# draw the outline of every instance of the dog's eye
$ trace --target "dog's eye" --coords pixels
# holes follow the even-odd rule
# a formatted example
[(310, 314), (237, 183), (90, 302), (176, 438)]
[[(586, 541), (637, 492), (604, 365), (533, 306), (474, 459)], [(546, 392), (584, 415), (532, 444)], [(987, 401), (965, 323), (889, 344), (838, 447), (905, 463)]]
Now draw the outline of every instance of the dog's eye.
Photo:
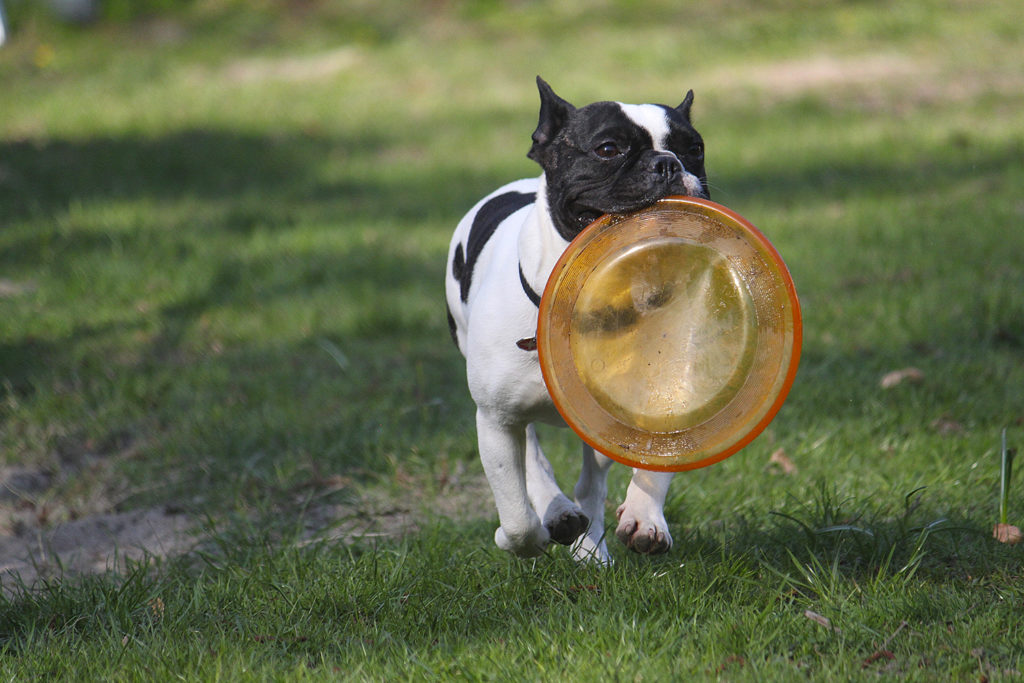
[(689, 150), (689, 156), (694, 158), (701, 159), (704, 157), (704, 147), (703, 143), (695, 143)]
[(594, 150), (596, 155), (605, 159), (610, 159), (620, 155), (621, 151), (618, 145), (615, 142), (609, 141), (601, 144)]

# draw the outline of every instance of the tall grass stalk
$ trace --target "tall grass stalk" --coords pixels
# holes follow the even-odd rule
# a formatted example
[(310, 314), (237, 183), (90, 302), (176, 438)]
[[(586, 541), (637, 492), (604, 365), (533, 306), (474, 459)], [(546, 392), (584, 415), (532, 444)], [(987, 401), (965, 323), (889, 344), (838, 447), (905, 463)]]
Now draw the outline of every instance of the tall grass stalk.
[(999, 518), (1000, 523), (1005, 525), (1008, 524), (1008, 516), (1009, 494), (1012, 472), (1012, 466), (1016, 451), (1007, 447), (1007, 431), (1005, 427), (1001, 434), (1000, 461), (1000, 485)]

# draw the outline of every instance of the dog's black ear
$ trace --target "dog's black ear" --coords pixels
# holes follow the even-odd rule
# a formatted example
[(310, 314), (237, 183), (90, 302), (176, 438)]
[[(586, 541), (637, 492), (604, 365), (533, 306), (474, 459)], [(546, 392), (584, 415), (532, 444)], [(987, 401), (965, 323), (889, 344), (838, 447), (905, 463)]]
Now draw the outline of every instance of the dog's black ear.
[(691, 122), (690, 112), (694, 97), (694, 93), (692, 89), (687, 92), (687, 93), (682, 103), (676, 107), (676, 111), (680, 113), (684, 117), (687, 122)]
[(564, 125), (567, 119), (575, 109), (573, 105), (556, 95), (548, 83), (538, 76), (537, 81), (541, 102), (538, 126), (532, 136), (533, 144), (527, 156), (531, 159), (540, 162), (542, 156), (541, 151), (558, 133)]

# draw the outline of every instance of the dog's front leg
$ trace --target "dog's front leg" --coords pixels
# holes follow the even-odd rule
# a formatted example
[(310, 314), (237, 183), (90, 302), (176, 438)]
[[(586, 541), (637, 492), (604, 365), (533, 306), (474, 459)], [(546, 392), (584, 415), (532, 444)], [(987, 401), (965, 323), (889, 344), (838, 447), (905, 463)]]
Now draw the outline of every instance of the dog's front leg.
[(590, 520), (590, 525), (586, 532), (573, 546), (573, 555), (578, 561), (593, 562), (606, 565), (612, 563), (604, 538), (605, 534), (604, 523), (604, 510), (607, 493), (607, 477), (612, 460), (602, 454), (595, 452), (593, 448), (584, 443), (581, 473), (573, 491), (577, 503)]
[(526, 482), (526, 426), (505, 424), (482, 411), (477, 410), (477, 426), (480, 455), (485, 473), (493, 493), (501, 524), (495, 533), (495, 543), (501, 548), (521, 557), (533, 557), (543, 553), (550, 539), (550, 535), (535, 511), (529, 499)]
[(586, 530), (590, 523), (588, 516), (559, 489), (552, 467), (541, 449), (533, 424), (526, 428), (526, 474), (528, 495), (536, 512), (542, 516), (544, 524), (552, 540), (563, 545), (570, 545)]
[(634, 468), (634, 474), (628, 487), (625, 500), (617, 511), (619, 522), (615, 533), (621, 542), (634, 551), (646, 554), (655, 554), (667, 552), (672, 547), (672, 540), (663, 511), (664, 502), (673, 476), (672, 472), (656, 472)]

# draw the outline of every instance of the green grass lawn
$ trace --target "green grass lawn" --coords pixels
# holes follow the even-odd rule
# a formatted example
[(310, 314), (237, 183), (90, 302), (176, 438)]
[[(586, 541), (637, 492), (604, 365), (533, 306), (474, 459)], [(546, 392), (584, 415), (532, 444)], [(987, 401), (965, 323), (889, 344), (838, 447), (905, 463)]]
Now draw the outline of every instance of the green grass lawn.
[[(0, 511), (27, 511), (44, 526), (97, 513), (166, 505), (204, 521), (201, 551), (107, 575), (51, 580), (27, 591), (5, 576), (0, 604), (0, 676), (11, 680), (488, 679), (506, 680), (829, 679), (997, 680), (1024, 676), (1024, 551), (990, 538), (998, 509), (1000, 432), (1019, 448), (1024, 436), (1024, 35), (1016, 2), (725, 2), (686, 9), (673, 2), (519, 3), (241, 2), (198, 0), (136, 17), (122, 7), (87, 29), (57, 25), (24, 2), (7, 1), (15, 32), (0, 52), (0, 466), (32, 468), (50, 477), (45, 489), (0, 498)], [(693, 87), (695, 123), (707, 142), (712, 198), (740, 212), (768, 235), (789, 265), (801, 296), (806, 337), (800, 371), (787, 403), (769, 429), (744, 451), (716, 466), (678, 476), (666, 508), (676, 542), (668, 556), (632, 557), (614, 543), (615, 568), (575, 567), (562, 547), (526, 563), (492, 547), (496, 516), (482, 498), (471, 404), (460, 357), (447, 336), (442, 288), (447, 239), (462, 213), (498, 184), (538, 172), (525, 155), (537, 114), (536, 73), (569, 100), (678, 101)], [(330, 504), (374, 516), (375, 504), (424, 516), (413, 534), (310, 543), (307, 520)], [(574, 480), (577, 446), (566, 431), (542, 431), (564, 489)], [(882, 376), (912, 366), (921, 377), (883, 390)], [(1011, 489), (1010, 522), (1024, 522), (1023, 483)], [(626, 470), (612, 472), (612, 507), (625, 490)], [(769, 460), (780, 448), (796, 468), (787, 474)]]

